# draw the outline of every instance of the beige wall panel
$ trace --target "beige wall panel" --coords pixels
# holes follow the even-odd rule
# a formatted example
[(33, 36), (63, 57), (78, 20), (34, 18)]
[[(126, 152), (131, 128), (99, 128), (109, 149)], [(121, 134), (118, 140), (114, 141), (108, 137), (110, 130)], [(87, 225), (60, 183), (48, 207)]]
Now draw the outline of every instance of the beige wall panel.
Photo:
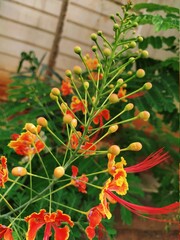
[(54, 33), (56, 28), (57, 20), (57, 18), (53, 16), (48, 15), (44, 13), (42, 13), (33, 9), (31, 9), (13, 2), (10, 2), (6, 0), (1, 0), (0, 13), (2, 16), (2, 17), (13, 20), (20, 23), (25, 24), (36, 27), (37, 28)]
[(21, 4), (24, 5), (37, 9), (41, 11), (43, 11), (54, 15), (59, 16), (60, 8), (61, 10), (62, 1), (60, 0), (11, 0), (12, 2), (16, 2)]
[[(48, 33), (41, 30), (38, 30), (34, 28), (22, 25), (19, 23), (12, 22), (5, 19), (1, 19), (0, 22), (0, 35), (5, 36), (3, 37), (7, 36), (9, 38), (14, 38), (12, 39), (23, 41), (27, 43), (35, 45), (41, 48), (44, 48), (50, 50), (51, 48), (54, 37), (54, 34)], [(9, 29), (9, 31), (6, 30)]]
[(0, 52), (0, 69), (6, 71), (12, 72), (16, 72), (18, 66), (19, 60), (19, 58), (11, 56), (9, 56), (6, 54)]
[[(35, 52), (37, 57), (40, 58), (44, 55), (45, 51), (41, 49), (25, 43), (16, 41), (12, 39), (10, 39), (0, 36), (0, 52), (6, 54), (11, 55), (16, 57), (20, 57), (21, 52), (26, 51), (26, 52), (33, 51)], [(45, 63), (47, 58), (48, 60), (48, 51), (45, 60)], [(13, 46), (15, 45), (16, 47)]]
[(108, 16), (103, 16), (96, 13), (83, 8), (83, 9), (78, 6), (71, 4), (68, 6), (68, 10), (66, 18), (67, 19), (82, 26), (82, 30), (84, 26), (85, 27), (92, 29), (102, 30), (104, 33), (112, 35), (112, 28), (113, 24), (111, 20), (110, 20)]

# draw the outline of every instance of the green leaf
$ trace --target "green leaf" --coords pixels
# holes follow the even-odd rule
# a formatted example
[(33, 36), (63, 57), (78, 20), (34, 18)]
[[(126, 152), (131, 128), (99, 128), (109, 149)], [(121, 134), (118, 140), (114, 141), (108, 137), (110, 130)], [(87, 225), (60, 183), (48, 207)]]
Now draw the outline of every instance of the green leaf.
[(121, 218), (123, 222), (124, 223), (128, 225), (131, 225), (132, 223), (132, 214), (129, 210), (122, 206), (121, 205), (120, 210)]
[(165, 5), (158, 4), (152, 3), (138, 3), (140, 4), (135, 4), (133, 8), (133, 9), (137, 11), (138, 10), (146, 9), (148, 13), (149, 12), (158, 11), (163, 11), (167, 13), (175, 13), (179, 14), (179, 9), (174, 7), (172, 7)]

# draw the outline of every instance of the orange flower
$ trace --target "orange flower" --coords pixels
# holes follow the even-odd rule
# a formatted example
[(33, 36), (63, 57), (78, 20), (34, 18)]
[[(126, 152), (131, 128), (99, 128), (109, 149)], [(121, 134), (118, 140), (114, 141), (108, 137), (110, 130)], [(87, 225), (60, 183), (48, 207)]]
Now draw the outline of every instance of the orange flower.
[(127, 192), (128, 188), (128, 184), (126, 178), (123, 176), (122, 176), (121, 172), (118, 172), (115, 176), (113, 180), (111, 180), (111, 178), (108, 179), (105, 184), (99, 196), (99, 198), (104, 209), (104, 211), (108, 219), (110, 219), (112, 215), (109, 210), (109, 208), (108, 201), (112, 203), (115, 203), (114, 199), (109, 196), (106, 191), (108, 190), (112, 192), (113, 191), (121, 195), (125, 195)]
[(7, 158), (5, 156), (1, 156), (0, 161), (0, 187), (4, 188), (5, 187), (4, 183), (8, 181), (8, 174), (7, 163), (6, 165), (7, 161)]
[(79, 192), (86, 193), (87, 193), (86, 188), (86, 182), (88, 182), (88, 179), (85, 174), (82, 174), (82, 176), (77, 178), (78, 170), (78, 168), (77, 167), (73, 165), (72, 168), (72, 177), (71, 184), (78, 188)]
[(79, 143), (79, 140), (82, 135), (83, 134), (79, 131), (77, 131), (77, 132), (72, 134), (71, 137), (70, 141), (70, 145), (72, 149), (76, 149)]
[(12, 233), (12, 229), (5, 226), (1, 224), (0, 225), (0, 239), (9, 240), (13, 240), (14, 239)]
[(88, 68), (91, 72), (90, 76), (89, 74), (88, 77), (89, 79), (98, 80), (98, 79), (101, 80), (103, 78), (103, 74), (101, 73), (99, 73), (97, 72), (97, 68), (99, 63), (97, 58), (90, 58), (90, 57), (88, 53), (84, 58), (86, 64)]
[(92, 240), (95, 236), (96, 235), (95, 230), (95, 228), (100, 226), (101, 228), (102, 224), (101, 223), (102, 219), (106, 217), (106, 215), (104, 213), (102, 204), (99, 204), (99, 205), (90, 209), (87, 214), (87, 218), (89, 222), (89, 226), (87, 227), (85, 231), (87, 235), (88, 239)]
[(86, 155), (90, 155), (95, 153), (96, 151), (96, 147), (93, 143), (89, 142), (87, 142), (83, 145), (81, 145), (79, 152), (82, 153), (84, 153)]
[(38, 152), (42, 151), (43, 150), (45, 146), (44, 143), (37, 139), (36, 135), (29, 132), (25, 132), (20, 135), (19, 136), (16, 140), (12, 140), (8, 145), (9, 147), (14, 149), (14, 150), (17, 154), (25, 156), (29, 156), (30, 157)]
[(82, 111), (83, 113), (84, 115), (86, 111), (86, 110), (85, 106), (87, 106), (87, 102), (84, 100), (81, 101), (77, 96), (74, 96), (72, 97), (71, 108), (73, 112)]
[(63, 96), (65, 96), (69, 95), (73, 93), (73, 90), (71, 85), (69, 81), (69, 78), (66, 78), (66, 79), (62, 81), (61, 87), (60, 90)]
[(99, 124), (101, 128), (102, 125), (103, 127), (103, 119), (107, 120), (106, 121), (110, 119), (110, 115), (109, 110), (105, 109), (101, 111), (93, 118), (93, 119), (94, 124)]
[(54, 240), (67, 240), (69, 237), (69, 228), (66, 224), (64, 227), (60, 228), (61, 223), (67, 223), (72, 227), (74, 224), (69, 215), (65, 214), (60, 210), (55, 211), (57, 212), (50, 213), (46, 213), (46, 211), (45, 209), (41, 209), (39, 213), (34, 212), (29, 216), (25, 217), (25, 221), (28, 222), (28, 231), (26, 235), (26, 239), (29, 240), (34, 240), (36, 236), (38, 230), (44, 225), (45, 225), (44, 237), (43, 239), (49, 240), (52, 234), (51, 229), (52, 227), (54, 230)]
[[(126, 91), (125, 87), (120, 87), (119, 91), (118, 92), (118, 97), (120, 98), (124, 97), (126, 94), (127, 90)], [(122, 101), (126, 102), (128, 101), (124, 98), (122, 100)]]

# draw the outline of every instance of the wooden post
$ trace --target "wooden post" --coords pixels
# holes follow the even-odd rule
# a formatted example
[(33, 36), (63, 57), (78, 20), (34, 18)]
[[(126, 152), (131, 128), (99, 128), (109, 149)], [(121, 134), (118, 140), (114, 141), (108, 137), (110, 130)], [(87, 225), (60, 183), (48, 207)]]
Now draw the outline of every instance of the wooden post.
[(69, 0), (63, 0), (62, 3), (62, 5), (58, 21), (56, 29), (56, 31), (54, 39), (50, 53), (49, 60), (48, 62), (46, 75), (47, 77), (52, 75), (52, 73), (51, 69), (55, 66), (56, 60), (59, 50), (59, 43), (62, 35), (64, 23), (65, 18), (68, 5)]

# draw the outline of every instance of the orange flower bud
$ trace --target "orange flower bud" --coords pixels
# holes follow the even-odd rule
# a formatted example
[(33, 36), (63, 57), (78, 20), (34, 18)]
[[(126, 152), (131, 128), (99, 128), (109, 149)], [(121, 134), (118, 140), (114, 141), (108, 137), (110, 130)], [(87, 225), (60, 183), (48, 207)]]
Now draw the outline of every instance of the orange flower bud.
[(71, 115), (69, 114), (65, 114), (63, 118), (63, 122), (67, 124), (70, 124), (73, 119)]
[(118, 155), (120, 152), (120, 147), (117, 145), (113, 145), (108, 149), (108, 153), (110, 153), (114, 155)]
[(108, 130), (109, 133), (113, 133), (117, 131), (118, 129), (118, 125), (116, 124), (111, 126), (110, 126)]
[(60, 94), (60, 90), (57, 88), (52, 88), (51, 91), (52, 94), (56, 96), (59, 96)]
[(145, 120), (143, 121), (148, 121), (149, 117), (150, 117), (150, 113), (147, 111), (144, 111), (140, 112), (138, 116), (140, 117), (138, 118)]
[(58, 168), (57, 166), (54, 170), (54, 177), (58, 179), (62, 177), (65, 173), (65, 171), (64, 167), (60, 166)]
[(119, 102), (119, 98), (117, 94), (114, 93), (110, 95), (109, 99), (110, 103), (115, 103)]
[(11, 174), (17, 177), (24, 176), (28, 173), (27, 172), (26, 168), (22, 167), (14, 167), (11, 172), (13, 173)]
[(131, 143), (128, 147), (128, 150), (135, 151), (140, 151), (142, 148), (142, 144), (139, 142), (133, 142), (135, 143)]
[(48, 125), (48, 124), (47, 120), (43, 117), (39, 117), (37, 120), (37, 124), (43, 127), (47, 127)]
[(145, 75), (145, 71), (142, 69), (138, 69), (136, 72), (136, 76), (139, 78), (143, 78)]

